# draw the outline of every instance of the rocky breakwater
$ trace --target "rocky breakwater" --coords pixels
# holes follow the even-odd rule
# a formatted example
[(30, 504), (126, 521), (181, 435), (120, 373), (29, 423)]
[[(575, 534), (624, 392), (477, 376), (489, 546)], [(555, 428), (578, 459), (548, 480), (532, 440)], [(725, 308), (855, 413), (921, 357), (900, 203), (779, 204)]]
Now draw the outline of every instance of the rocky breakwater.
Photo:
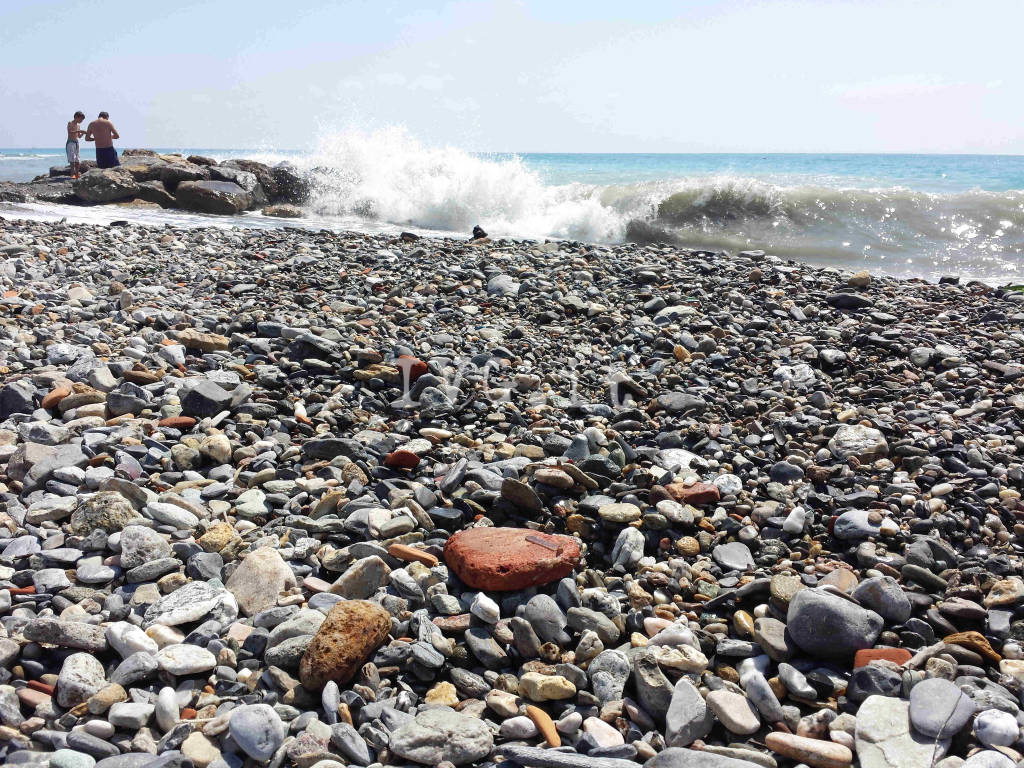
[(80, 226), (0, 221), (0, 763), (31, 768), (189, 766), (495, 765), (576, 768), (1011, 766), (1021, 761), (1024, 616), (1022, 565), (1022, 295), (973, 284), (906, 282), (785, 263), (762, 253), (717, 254), (662, 248), (480, 240), (475, 243), (323, 232)]
[(302, 217), (301, 206), (309, 196), (311, 180), (291, 165), (283, 162), (273, 166), (246, 159), (233, 159), (220, 162), (208, 157), (160, 154), (145, 149), (128, 149), (122, 153), (120, 166), (112, 169), (96, 169), (92, 163), (83, 164), (83, 172), (79, 180), (70, 179), (70, 166), (50, 168), (50, 174), (22, 184), (6, 183), (0, 186), (0, 200), (19, 202), (34, 200), (75, 204), (120, 204), (174, 208), (209, 214), (234, 215), (256, 209), (267, 215), (285, 218)]

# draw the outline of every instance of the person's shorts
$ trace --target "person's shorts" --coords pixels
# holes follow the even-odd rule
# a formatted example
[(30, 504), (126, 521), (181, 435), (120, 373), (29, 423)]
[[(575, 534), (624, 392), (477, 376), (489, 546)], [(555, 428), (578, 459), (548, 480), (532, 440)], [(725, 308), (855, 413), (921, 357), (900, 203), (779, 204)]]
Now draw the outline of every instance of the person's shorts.
[(96, 163), (99, 168), (112, 168), (120, 165), (116, 149), (112, 147), (101, 148), (96, 147)]
[(71, 164), (79, 163), (80, 159), (79, 150), (79, 144), (77, 141), (69, 140), (66, 144), (66, 153), (68, 162)]

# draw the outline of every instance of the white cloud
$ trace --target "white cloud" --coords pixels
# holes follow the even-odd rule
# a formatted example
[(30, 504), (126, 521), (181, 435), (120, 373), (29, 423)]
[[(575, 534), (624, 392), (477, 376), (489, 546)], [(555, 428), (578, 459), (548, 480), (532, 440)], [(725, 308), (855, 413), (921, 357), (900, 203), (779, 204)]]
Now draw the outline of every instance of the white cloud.
[(479, 105), (473, 98), (467, 97), (454, 98), (452, 97), (445, 97), (442, 102), (442, 105), (446, 111), (453, 113), (461, 114), (475, 111), (479, 109)]
[(430, 74), (423, 74), (414, 79), (408, 87), (412, 90), (440, 91), (445, 85), (445, 83), (453, 79), (451, 76), (441, 76)]
[(376, 78), (377, 82), (385, 86), (400, 87), (406, 85), (407, 80), (404, 74), (397, 72), (386, 72), (377, 74)]
[(845, 99), (861, 101), (863, 100), (894, 99), (933, 94), (965, 87), (966, 83), (949, 81), (933, 75), (914, 74), (892, 76), (856, 83), (835, 84), (830, 90), (831, 93)]
[(451, 75), (420, 74), (410, 79), (404, 74), (400, 72), (386, 72), (377, 74), (376, 79), (379, 84), (390, 87), (401, 88), (411, 91), (437, 91), (442, 90), (447, 82), (453, 79)]

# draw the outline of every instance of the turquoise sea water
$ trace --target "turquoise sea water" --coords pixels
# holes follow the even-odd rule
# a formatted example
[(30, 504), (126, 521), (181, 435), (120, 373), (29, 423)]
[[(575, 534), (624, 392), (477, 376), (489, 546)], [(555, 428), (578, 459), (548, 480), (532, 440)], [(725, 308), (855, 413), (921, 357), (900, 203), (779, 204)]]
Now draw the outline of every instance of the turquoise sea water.
[[(465, 234), (477, 223), (493, 235), (536, 238), (553, 237), (596, 242), (665, 242), (699, 248), (738, 250), (758, 248), (780, 256), (822, 264), (925, 277), (951, 274), (995, 280), (1017, 280), (1024, 269), (1024, 156), (812, 154), (480, 154), (449, 147), (426, 147), (399, 130), (369, 135), (348, 133), (330, 137), (312, 151), (164, 149), (219, 158), (250, 157), (272, 163), (286, 160), (313, 173), (319, 182), (308, 210), (312, 225), (371, 229), (411, 228), (426, 231)], [(63, 148), (0, 150), (0, 179), (27, 180), (63, 162)], [(242, 217), (233, 223), (261, 224), (256, 217)], [(91, 148), (85, 146), (82, 157), (92, 158)]]

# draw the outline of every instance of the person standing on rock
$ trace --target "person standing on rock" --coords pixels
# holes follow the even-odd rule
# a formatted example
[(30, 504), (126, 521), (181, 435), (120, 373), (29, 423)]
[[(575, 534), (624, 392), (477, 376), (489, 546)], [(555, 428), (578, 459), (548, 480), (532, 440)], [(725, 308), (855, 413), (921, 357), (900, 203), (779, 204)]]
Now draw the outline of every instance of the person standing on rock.
[(85, 137), (86, 141), (96, 141), (96, 160), (98, 168), (111, 168), (120, 165), (117, 153), (113, 146), (113, 140), (121, 138), (106, 112), (99, 112), (98, 118), (89, 124)]
[(85, 117), (84, 113), (80, 111), (76, 111), (72, 120), (67, 123), (67, 134), (66, 151), (67, 159), (70, 165), (71, 175), (74, 180), (80, 177), (80, 163), (79, 138), (85, 135), (85, 131), (81, 130), (80, 126)]

